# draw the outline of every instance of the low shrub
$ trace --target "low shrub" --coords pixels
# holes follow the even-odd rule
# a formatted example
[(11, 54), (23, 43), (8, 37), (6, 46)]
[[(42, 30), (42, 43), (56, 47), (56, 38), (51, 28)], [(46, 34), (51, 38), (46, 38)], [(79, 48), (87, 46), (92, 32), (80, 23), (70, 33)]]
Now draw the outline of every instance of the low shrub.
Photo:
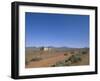
[(72, 55), (70, 59), (69, 59), (72, 63), (76, 62), (81, 61), (81, 57), (80, 54), (74, 54), (76, 55)]
[(65, 66), (69, 66), (73, 63), (71, 61), (67, 61), (66, 63), (65, 61)]
[(63, 55), (67, 56), (69, 54), (66, 53)]
[(85, 51), (83, 51), (82, 54), (87, 54), (87, 52)]
[(51, 67), (55, 67), (57, 65), (51, 65)]
[(56, 63), (56, 66), (64, 66), (64, 62), (60, 61)]
[(29, 61), (38, 61), (42, 59), (43, 58), (33, 58)]

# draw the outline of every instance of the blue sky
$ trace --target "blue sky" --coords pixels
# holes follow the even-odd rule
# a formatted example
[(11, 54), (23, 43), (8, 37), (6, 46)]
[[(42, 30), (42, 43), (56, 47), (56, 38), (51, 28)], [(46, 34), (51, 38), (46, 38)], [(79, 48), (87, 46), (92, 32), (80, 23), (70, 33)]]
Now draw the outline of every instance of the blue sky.
[(79, 48), (85, 47), (89, 47), (89, 16), (87, 15), (79, 15), (63, 14), (58, 14), (42, 13), (36, 13), (26, 12), (25, 15), (25, 46), (28, 47), (32, 47), (37, 46), (35, 47), (44, 46), (50, 46), (63, 47), (63, 46)]

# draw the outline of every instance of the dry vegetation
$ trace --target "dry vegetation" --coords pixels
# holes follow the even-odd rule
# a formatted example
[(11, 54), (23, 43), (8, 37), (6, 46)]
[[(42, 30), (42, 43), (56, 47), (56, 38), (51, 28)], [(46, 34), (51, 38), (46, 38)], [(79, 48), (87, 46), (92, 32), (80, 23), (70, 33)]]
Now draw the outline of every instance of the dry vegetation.
[(79, 65), (77, 66), (82, 65), (89, 65), (89, 50), (88, 48), (78, 49), (74, 49), (63, 51), (57, 51), (53, 50), (52, 52), (52, 50), (46, 51), (39, 51), (26, 48), (25, 64), (26, 69), (27, 68), (42, 67), (51, 67), (66, 66), (75, 66)]

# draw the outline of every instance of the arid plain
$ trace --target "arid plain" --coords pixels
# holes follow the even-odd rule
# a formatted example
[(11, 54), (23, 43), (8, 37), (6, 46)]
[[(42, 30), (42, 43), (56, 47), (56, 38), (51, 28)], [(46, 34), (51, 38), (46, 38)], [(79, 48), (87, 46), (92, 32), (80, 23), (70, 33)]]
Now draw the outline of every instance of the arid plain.
[(76, 66), (85, 65), (89, 65), (89, 55), (90, 57), (89, 52), (89, 48), (69, 48), (63, 47), (57, 48), (53, 47), (49, 48), (46, 50), (45, 51), (43, 47), (42, 51), (41, 48), (29, 47), (26, 48), (25, 61), (25, 67), (28, 68), (32, 68), (47, 67), (60, 67), (64, 66), (62, 67), (67, 66)]

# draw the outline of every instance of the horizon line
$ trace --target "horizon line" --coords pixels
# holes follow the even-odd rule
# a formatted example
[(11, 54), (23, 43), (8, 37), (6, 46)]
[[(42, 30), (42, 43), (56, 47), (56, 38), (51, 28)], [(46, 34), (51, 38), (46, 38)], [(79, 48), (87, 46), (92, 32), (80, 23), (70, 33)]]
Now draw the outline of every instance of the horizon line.
[(25, 46), (25, 48), (32, 47), (38, 48), (43, 47), (47, 47), (47, 48), (51, 47), (52, 49), (52, 47), (57, 48), (65, 47), (66, 48), (90, 48), (86, 46), (82, 47), (76, 47), (64, 46)]

